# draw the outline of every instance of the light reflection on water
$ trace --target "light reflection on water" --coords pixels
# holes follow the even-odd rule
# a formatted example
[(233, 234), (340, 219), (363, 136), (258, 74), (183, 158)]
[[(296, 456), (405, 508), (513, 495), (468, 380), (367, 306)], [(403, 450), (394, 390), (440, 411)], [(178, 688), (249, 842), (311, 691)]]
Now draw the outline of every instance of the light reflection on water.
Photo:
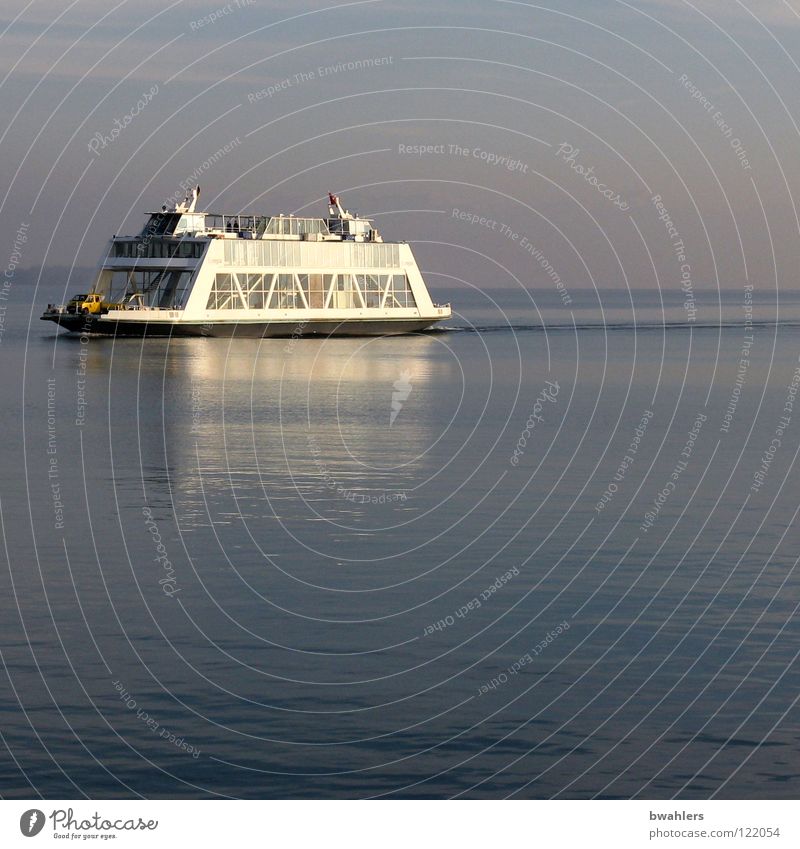
[[(800, 350), (794, 327), (763, 328), (730, 435), (718, 430), (735, 378), (741, 328), (720, 331), (439, 333), (398, 339), (264, 340), (91, 341), (86, 357), (90, 403), (84, 427), (74, 426), (76, 342), (44, 335), (9, 351), (9, 369), (26, 367), (25, 441), (4, 454), (3, 514), (11, 561), (2, 592), (3, 655), (15, 687), (2, 689), (3, 732), (31, 780), (46, 796), (95, 795), (369, 796), (519, 795), (796, 796), (797, 725), (791, 709), (800, 687), (795, 662), (797, 577), (790, 528), (800, 497), (792, 469), (800, 430), (788, 430), (763, 492), (748, 494), (754, 472), (774, 430)], [(46, 378), (56, 379), (58, 477), (65, 496), (66, 529), (54, 529), (46, 455)], [(641, 520), (672, 471), (699, 409), (709, 415), (685, 473), (650, 530), (641, 532)], [(604, 512), (594, 506), (617, 471), (645, 409), (654, 411), (642, 448)], [(113, 682), (119, 680), (151, 717), (201, 750), (197, 758), (163, 742), (120, 699)], [(509, 461), (546, 379), (559, 381), (559, 396), (528, 435), (518, 467)], [(179, 592), (169, 598), (158, 581), (166, 575), (142, 510), (149, 507)], [(31, 792), (6, 753), (0, 774), (10, 796)], [(507, 669), (544, 640), (546, 648), (510, 675)], [(564, 620), (571, 625), (548, 643), (547, 636)]]

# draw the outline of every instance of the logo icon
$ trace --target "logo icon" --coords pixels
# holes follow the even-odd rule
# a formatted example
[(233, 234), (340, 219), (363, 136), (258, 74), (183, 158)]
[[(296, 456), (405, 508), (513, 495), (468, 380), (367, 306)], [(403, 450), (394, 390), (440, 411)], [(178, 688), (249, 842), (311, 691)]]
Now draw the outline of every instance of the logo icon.
[(22, 814), (20, 818), (20, 829), (23, 835), (30, 837), (38, 835), (45, 825), (45, 815), (41, 810), (35, 809), (30, 809)]
[(392, 395), (390, 421), (390, 427), (393, 425), (397, 417), (403, 406), (403, 402), (407, 401), (412, 389), (412, 385), (410, 381), (411, 371), (405, 370), (400, 373), (399, 379), (394, 382)]

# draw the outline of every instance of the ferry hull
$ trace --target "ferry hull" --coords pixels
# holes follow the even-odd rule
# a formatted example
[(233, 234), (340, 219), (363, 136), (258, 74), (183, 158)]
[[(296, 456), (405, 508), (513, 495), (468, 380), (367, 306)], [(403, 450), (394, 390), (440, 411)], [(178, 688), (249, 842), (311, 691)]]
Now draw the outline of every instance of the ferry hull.
[(60, 313), (45, 314), (40, 319), (53, 322), (70, 333), (124, 337), (224, 337), (257, 338), (277, 338), (399, 335), (421, 331), (442, 320), (438, 318), (359, 319), (337, 320), (223, 322), (153, 321), (113, 319)]

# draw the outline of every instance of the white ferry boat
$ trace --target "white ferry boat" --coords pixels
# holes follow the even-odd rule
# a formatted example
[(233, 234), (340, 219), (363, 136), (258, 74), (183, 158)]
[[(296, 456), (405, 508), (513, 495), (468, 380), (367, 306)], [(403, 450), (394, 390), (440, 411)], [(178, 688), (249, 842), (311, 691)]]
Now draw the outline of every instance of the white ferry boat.
[(149, 215), (148, 222), (138, 237), (114, 237), (90, 292), (74, 296), (66, 306), (49, 304), (41, 319), (54, 322), (70, 332), (127, 336), (159, 335), (284, 337), (307, 335), (389, 335), (418, 331), (451, 316), (450, 305), (434, 305), (408, 243), (384, 241), (371, 221), (345, 211), (334, 194), (329, 195), (329, 217), (229, 215), (196, 211), (199, 186), (183, 202)]

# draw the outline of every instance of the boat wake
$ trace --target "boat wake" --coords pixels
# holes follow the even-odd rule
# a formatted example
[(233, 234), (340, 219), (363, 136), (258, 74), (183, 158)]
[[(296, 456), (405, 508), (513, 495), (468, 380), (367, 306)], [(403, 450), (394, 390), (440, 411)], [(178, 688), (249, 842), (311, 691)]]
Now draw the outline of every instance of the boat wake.
[(558, 332), (582, 330), (601, 331), (663, 331), (714, 330), (744, 328), (800, 327), (800, 320), (757, 321), (746, 324), (742, 322), (709, 322), (705, 323), (669, 322), (601, 322), (518, 324), (458, 326), (440, 326), (427, 329), (424, 333), (481, 333)]

